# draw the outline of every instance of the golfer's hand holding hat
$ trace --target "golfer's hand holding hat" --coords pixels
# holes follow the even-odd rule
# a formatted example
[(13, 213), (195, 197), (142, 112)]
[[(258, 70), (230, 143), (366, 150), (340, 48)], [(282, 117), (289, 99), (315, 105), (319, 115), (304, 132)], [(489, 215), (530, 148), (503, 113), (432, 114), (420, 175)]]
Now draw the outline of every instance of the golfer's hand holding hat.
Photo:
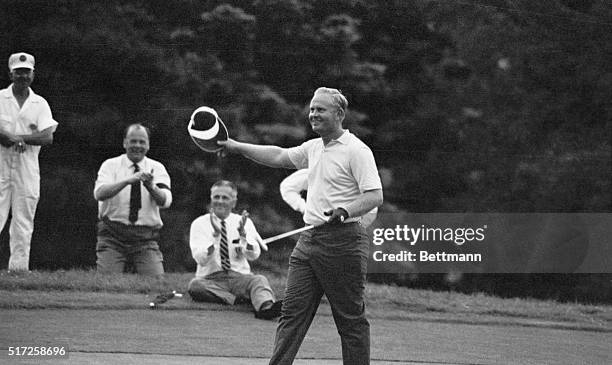
[(219, 145), (220, 149), (217, 153), (218, 156), (224, 157), (230, 152), (235, 152), (236, 150), (236, 146), (238, 142), (230, 138), (226, 139), (228, 140), (221, 140), (217, 141), (217, 145)]

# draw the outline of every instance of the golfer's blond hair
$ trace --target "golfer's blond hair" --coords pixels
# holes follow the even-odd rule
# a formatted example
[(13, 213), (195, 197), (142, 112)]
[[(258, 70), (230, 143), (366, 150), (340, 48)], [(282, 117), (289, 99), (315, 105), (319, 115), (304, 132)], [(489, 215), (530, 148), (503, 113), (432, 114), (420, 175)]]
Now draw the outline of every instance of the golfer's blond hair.
[(348, 106), (348, 102), (345, 96), (341, 92), (340, 90), (332, 88), (323, 87), (319, 87), (319, 88), (315, 90), (313, 97), (319, 94), (323, 94), (330, 95), (334, 105), (345, 113)]

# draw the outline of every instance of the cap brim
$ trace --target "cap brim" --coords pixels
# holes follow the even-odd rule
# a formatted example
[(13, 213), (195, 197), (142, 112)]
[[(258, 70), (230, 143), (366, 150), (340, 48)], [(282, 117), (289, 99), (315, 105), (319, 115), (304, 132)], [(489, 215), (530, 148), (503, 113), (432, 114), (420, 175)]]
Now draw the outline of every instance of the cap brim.
[(34, 69), (32, 65), (30, 63), (24, 62), (20, 62), (11, 66), (11, 71), (12, 71), (19, 68), (26, 68), (32, 70)]
[[(207, 107), (200, 107), (194, 111), (189, 122), (188, 128), (188, 132), (194, 143), (202, 150), (213, 153), (221, 150), (224, 148), (216, 143), (219, 141), (224, 141), (228, 139), (228, 132), (225, 125), (214, 109)], [(198, 130), (194, 129), (194, 117), (199, 113), (211, 113), (215, 118), (215, 122), (209, 129), (203, 130)]]

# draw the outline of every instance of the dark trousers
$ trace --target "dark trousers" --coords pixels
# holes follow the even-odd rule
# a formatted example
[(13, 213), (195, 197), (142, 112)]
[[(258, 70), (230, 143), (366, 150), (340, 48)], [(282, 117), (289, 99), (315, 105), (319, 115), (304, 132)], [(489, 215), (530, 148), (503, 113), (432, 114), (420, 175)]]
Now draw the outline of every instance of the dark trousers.
[(324, 225), (302, 233), (290, 259), (287, 284), (275, 340), (275, 348), (269, 364), (292, 364), (296, 355), (316, 312), (323, 294), (327, 296), (331, 307), (334, 320), (341, 339), (343, 361), (344, 365), (356, 365), (369, 364), (370, 354), (370, 335), (369, 324), (365, 316), (364, 296), (368, 249), (368, 235), (359, 223), (348, 223), (336, 225)]
[(211, 274), (205, 277), (197, 277), (191, 280), (188, 286), (188, 292), (194, 301), (203, 302), (219, 302), (234, 305), (237, 299), (248, 299), (256, 311), (260, 309), (263, 303), (267, 301), (275, 301), (274, 294), (266, 277), (262, 275), (244, 274), (233, 271), (220, 271)]
[(150, 227), (126, 225), (121, 223), (104, 219), (98, 222), (98, 228), (96, 249), (97, 259), (97, 271), (103, 273), (123, 273), (128, 260), (133, 260), (137, 273), (148, 276), (158, 277), (164, 274), (163, 263), (163, 256), (158, 246), (159, 234), (159, 229)]

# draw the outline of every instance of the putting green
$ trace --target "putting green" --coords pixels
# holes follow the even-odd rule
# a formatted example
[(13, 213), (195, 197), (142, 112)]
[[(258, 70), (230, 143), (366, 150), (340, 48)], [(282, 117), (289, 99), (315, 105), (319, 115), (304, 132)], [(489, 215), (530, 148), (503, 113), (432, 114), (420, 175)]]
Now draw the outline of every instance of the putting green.
[[(271, 352), (276, 325), (273, 321), (256, 320), (249, 312), (202, 310), (108, 310), (74, 309), (18, 310), (2, 309), (0, 313), (0, 344), (2, 348), (0, 362), (7, 361), (7, 346), (34, 346), (67, 344), (73, 355), (60, 363), (131, 363), (188, 364), (192, 362), (216, 364), (265, 364)], [(390, 363), (485, 364), (508, 363), (541, 364), (612, 363), (611, 351), (609, 347), (610, 333), (606, 331), (586, 331), (510, 325), (500, 326), (492, 325), (377, 319), (371, 319), (372, 364)], [(301, 364), (340, 364), (340, 340), (331, 317), (317, 315), (298, 355)]]

